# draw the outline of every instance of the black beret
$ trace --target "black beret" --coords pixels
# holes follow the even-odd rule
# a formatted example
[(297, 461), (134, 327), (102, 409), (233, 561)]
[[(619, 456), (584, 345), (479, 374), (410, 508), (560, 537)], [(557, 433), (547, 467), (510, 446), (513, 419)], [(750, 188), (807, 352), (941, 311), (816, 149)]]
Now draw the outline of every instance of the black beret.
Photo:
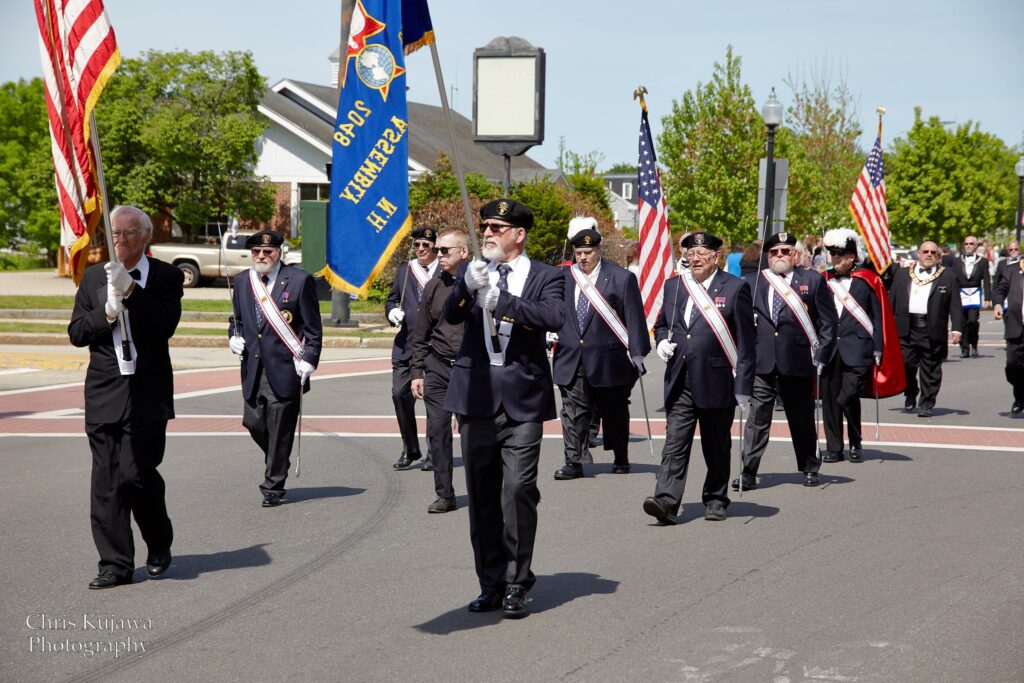
[(835, 255), (853, 254), (858, 255), (858, 250), (856, 240), (849, 238), (842, 244), (829, 245), (826, 247), (829, 253)]
[(279, 232), (272, 230), (262, 230), (248, 237), (245, 242), (245, 248), (266, 247), (272, 247), (281, 248), (283, 241), (283, 237)]
[(713, 250), (719, 250), (723, 243), (721, 239), (710, 233), (704, 232), (693, 232), (681, 241), (681, 247), (688, 249), (698, 247), (702, 247)]
[(796, 236), (786, 232), (780, 232), (769, 236), (764, 245), (764, 250), (767, 251), (779, 245), (783, 244), (791, 246), (795, 246), (797, 241)]
[(533, 215), (531, 210), (526, 206), (514, 200), (506, 198), (500, 198), (483, 205), (480, 209), (480, 216), (482, 220), (496, 218), (517, 227), (528, 229), (533, 226)]
[(589, 228), (578, 231), (570, 240), (571, 245), (576, 248), (585, 248), (597, 246), (601, 243), (601, 237), (600, 233), (592, 229)]
[(420, 227), (412, 230), (411, 236), (413, 240), (419, 240), (421, 239), (436, 243), (437, 235), (437, 230), (432, 227)]

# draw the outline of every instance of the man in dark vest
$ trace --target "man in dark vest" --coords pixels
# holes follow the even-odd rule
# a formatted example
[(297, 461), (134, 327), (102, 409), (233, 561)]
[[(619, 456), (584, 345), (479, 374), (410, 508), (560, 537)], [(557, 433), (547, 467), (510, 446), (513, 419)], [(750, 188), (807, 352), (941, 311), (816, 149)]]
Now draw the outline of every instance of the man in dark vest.
[(978, 241), (975, 236), (964, 237), (962, 256), (956, 261), (956, 269), (964, 318), (964, 334), (960, 339), (961, 358), (977, 357), (980, 325), (980, 310), (991, 308), (991, 281), (987, 259), (977, 253)]

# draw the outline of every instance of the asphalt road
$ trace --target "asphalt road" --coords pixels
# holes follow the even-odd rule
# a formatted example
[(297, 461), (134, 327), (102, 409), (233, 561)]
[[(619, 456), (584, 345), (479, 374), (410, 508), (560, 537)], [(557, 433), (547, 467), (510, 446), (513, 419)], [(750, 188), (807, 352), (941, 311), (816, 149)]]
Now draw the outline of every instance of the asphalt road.
[[(610, 456), (599, 449), (585, 479), (563, 483), (550, 478), (562, 459), (556, 423), (550, 423), (541, 458), (541, 505), (530, 616), (520, 622), (466, 612), (466, 603), (478, 593), (469, 541), (462, 462), (456, 457), (457, 513), (426, 515), (434, 494), (430, 474), (391, 469), (400, 449), (391, 413), (389, 364), (379, 351), (335, 351), (306, 401), (301, 476), (289, 478), (289, 503), (273, 510), (260, 508), (261, 457), (240, 426), (241, 403), (230, 359), (218, 350), (177, 351), (179, 432), (169, 437), (163, 467), (175, 531), (174, 564), (162, 580), (145, 580), (145, 544), (137, 537), (136, 584), (105, 591), (86, 590), (97, 560), (88, 525), (89, 450), (82, 432), (79, 389), (84, 367), (0, 374), (0, 449), (5, 475), (0, 481), (0, 568), (6, 580), (0, 595), (0, 681), (328, 680), (1017, 681), (1024, 679), (1024, 510), (1024, 421), (1007, 416), (1010, 399), (996, 327), (987, 324), (981, 359), (949, 360), (935, 418), (902, 414), (900, 397), (881, 401), (882, 445), (874, 445), (874, 402), (864, 400), (866, 463), (825, 465), (820, 489), (801, 487), (788, 443), (774, 440), (762, 464), (760, 489), (734, 498), (725, 523), (704, 522), (699, 489), (706, 468), (695, 453), (679, 527), (656, 527), (640, 508), (653, 489), (656, 467), (644, 436), (633, 440), (631, 475), (610, 475)], [(645, 382), (656, 434), (663, 431), (660, 394), (662, 365), (654, 358)], [(643, 433), (641, 401), (634, 395), (633, 433)], [(33, 387), (69, 382), (74, 388), (33, 391)], [(182, 391), (202, 379), (207, 390)], [(105, 652), (118, 644), (135, 652)]]

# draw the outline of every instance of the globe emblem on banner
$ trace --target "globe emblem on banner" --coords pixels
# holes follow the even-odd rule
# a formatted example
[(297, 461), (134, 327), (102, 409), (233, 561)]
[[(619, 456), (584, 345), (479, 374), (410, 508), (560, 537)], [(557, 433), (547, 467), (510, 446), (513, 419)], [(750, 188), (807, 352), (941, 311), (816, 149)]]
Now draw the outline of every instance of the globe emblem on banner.
[(367, 46), (361, 51), (356, 60), (356, 72), (361, 81), (369, 87), (375, 89), (381, 89), (388, 85), (395, 74), (395, 59), (389, 49), (382, 45), (374, 44)]

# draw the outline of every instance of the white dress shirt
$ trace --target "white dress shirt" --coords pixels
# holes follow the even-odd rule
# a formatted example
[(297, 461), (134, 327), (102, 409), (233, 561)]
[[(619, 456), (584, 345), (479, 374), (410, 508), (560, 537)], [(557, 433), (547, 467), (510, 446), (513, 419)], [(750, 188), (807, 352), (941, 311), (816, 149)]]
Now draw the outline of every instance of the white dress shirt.
[[(927, 306), (929, 297), (933, 286), (933, 281), (921, 286), (911, 278), (911, 290), (909, 304), (909, 313), (914, 314), (927, 314)], [(915, 272), (918, 279), (925, 280), (931, 277), (933, 273), (923, 269), (919, 266), (914, 266)]]

